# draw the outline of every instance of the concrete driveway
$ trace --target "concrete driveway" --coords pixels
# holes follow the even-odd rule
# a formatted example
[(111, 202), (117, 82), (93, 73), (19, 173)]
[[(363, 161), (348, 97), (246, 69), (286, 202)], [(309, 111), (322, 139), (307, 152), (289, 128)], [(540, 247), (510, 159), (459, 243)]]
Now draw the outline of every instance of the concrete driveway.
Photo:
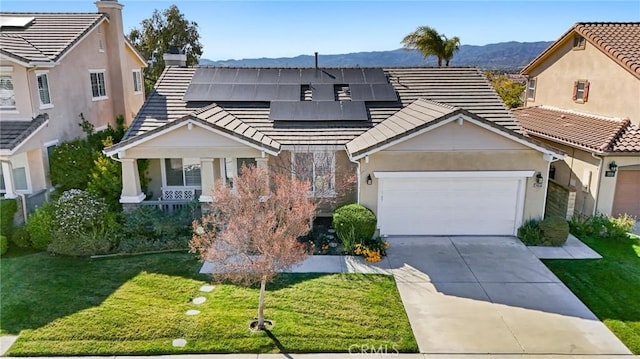
[(421, 353), (482, 354), (631, 354), (628, 350), (580, 300), (517, 239), (509, 237), (394, 237), (389, 239), (391, 246), (385, 263), (379, 263), (383, 267), (388, 267), (396, 278), (398, 288)]

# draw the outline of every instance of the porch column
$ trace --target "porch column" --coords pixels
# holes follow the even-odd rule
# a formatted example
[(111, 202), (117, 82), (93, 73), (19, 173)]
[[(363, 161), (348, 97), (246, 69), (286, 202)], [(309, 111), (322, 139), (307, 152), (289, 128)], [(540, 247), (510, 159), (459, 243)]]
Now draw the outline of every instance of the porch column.
[[(268, 174), (269, 173), (268, 164), (268, 159), (265, 155), (265, 157), (261, 157), (255, 158), (257, 168), (259, 168), (264, 169), (267, 173)], [(268, 175), (268, 182), (270, 178)]]
[(13, 175), (13, 171), (12, 164), (8, 161), (3, 160), (1, 163), (2, 171), (5, 187), (5, 193), (4, 197), (9, 199), (13, 199), (17, 197), (15, 189), (15, 184)]
[(132, 158), (125, 158), (121, 160), (122, 166), (122, 191), (120, 199), (120, 203), (140, 203), (146, 198), (145, 194), (141, 191), (141, 187), (139, 177), (139, 173), (136, 159)]
[(201, 168), (201, 184), (202, 192), (199, 198), (199, 202), (213, 202), (212, 193), (215, 185), (214, 178), (214, 158), (200, 158)]

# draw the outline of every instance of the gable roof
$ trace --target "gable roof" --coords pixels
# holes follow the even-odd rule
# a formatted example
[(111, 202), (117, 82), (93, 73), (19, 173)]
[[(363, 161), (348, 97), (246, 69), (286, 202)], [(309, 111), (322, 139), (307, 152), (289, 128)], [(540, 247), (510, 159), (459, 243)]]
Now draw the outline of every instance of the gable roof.
[(156, 137), (171, 130), (189, 123), (193, 123), (198, 124), (205, 128), (213, 130), (234, 138), (260, 150), (264, 150), (273, 154), (279, 152), (281, 145), (274, 140), (230, 114), (215, 104), (199, 109), (174, 121), (168, 122), (161, 126), (152, 129), (138, 136), (128, 138), (104, 150), (107, 155), (111, 155), (145, 141)]
[(595, 153), (626, 152), (640, 152), (640, 130), (632, 125), (629, 119), (622, 120), (586, 114), (544, 106), (526, 107), (513, 110), (520, 123), (529, 134)]
[(409, 136), (437, 127), (438, 124), (445, 123), (461, 118), (460, 115), (486, 128), (545, 153), (559, 154), (557, 150), (553, 150), (526, 137), (519, 133), (478, 116), (464, 109), (420, 98), (404, 108), (367, 131), (345, 145), (349, 156), (354, 160), (404, 140)]
[[(297, 122), (288, 123), (276, 122), (269, 118), (270, 106), (268, 102), (218, 102), (215, 104), (242, 122), (283, 145), (343, 145), (360, 135), (419, 98), (426, 98), (446, 104), (463, 108), (488, 120), (516, 131), (522, 131), (516, 121), (480, 70), (475, 68), (462, 68), (450, 67), (446, 68), (413, 67), (409, 68), (384, 68), (383, 70), (398, 95), (398, 102), (366, 103), (369, 121)], [(212, 104), (208, 102), (185, 102), (183, 98), (197, 67), (167, 67), (137, 115), (125, 136), (125, 140), (138, 136), (187, 115), (200, 108)]]
[(10, 154), (14, 151), (30, 137), (43, 127), (48, 121), (48, 114), (42, 114), (30, 121), (2, 121), (1, 125), (2, 131), (0, 131), (0, 153), (6, 153)]
[(609, 57), (636, 77), (640, 79), (640, 22), (579, 22), (575, 24), (556, 41), (521, 70), (521, 74), (527, 74), (543, 61), (573, 35), (578, 34), (582, 36), (591, 44)]
[(55, 62), (63, 56), (70, 48), (99, 23), (106, 20), (106, 15), (99, 13), (20, 13), (0, 12), (0, 17), (33, 17), (34, 21), (24, 28), (2, 28), (0, 41), (0, 53), (24, 62), (41, 62), (46, 61)]

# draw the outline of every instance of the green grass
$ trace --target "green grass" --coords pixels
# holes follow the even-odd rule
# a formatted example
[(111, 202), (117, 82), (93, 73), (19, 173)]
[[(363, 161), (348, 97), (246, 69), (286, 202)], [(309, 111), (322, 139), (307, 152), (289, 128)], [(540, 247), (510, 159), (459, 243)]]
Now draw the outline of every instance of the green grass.
[(604, 259), (596, 260), (545, 260), (545, 264), (587, 305), (634, 354), (640, 354), (640, 236), (630, 235), (629, 239), (619, 240), (605, 240), (587, 237), (581, 239), (585, 243), (601, 254)]
[[(212, 293), (200, 293), (198, 288), (207, 282), (208, 278), (197, 274), (200, 264), (191, 254), (178, 253), (94, 260), (51, 256), (44, 253), (29, 254), (23, 253), (0, 258), (1, 274), (1, 315), (0, 326), (2, 333), (21, 334), (7, 355), (158, 354), (166, 353), (238, 352), (243, 353), (288, 352), (347, 352), (350, 345), (387, 346), (389, 351), (416, 352), (417, 346), (393, 279), (389, 276), (344, 274), (327, 275), (313, 274), (283, 274), (267, 287), (265, 316), (276, 323), (270, 333), (249, 331), (248, 325), (257, 312), (258, 289), (219, 284)], [(172, 348), (172, 339), (183, 338), (189, 342), (184, 348)], [(203, 295), (208, 301), (198, 306), (191, 303), (191, 298)], [(187, 309), (199, 309), (201, 314), (194, 316), (185, 316)]]

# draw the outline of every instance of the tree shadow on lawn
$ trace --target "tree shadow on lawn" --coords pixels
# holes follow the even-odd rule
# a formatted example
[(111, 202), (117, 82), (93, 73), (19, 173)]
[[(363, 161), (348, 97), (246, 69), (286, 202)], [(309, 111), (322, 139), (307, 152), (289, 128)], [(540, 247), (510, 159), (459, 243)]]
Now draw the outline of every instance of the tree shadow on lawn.
[(33, 254), (4, 257), (0, 261), (0, 334), (16, 334), (25, 329), (36, 329), (58, 319), (88, 308), (98, 306), (108, 297), (125, 283), (142, 272), (161, 274), (210, 282), (210, 277), (198, 273), (201, 264), (195, 255), (187, 253), (172, 253), (96, 259), (56, 256), (43, 252)]

